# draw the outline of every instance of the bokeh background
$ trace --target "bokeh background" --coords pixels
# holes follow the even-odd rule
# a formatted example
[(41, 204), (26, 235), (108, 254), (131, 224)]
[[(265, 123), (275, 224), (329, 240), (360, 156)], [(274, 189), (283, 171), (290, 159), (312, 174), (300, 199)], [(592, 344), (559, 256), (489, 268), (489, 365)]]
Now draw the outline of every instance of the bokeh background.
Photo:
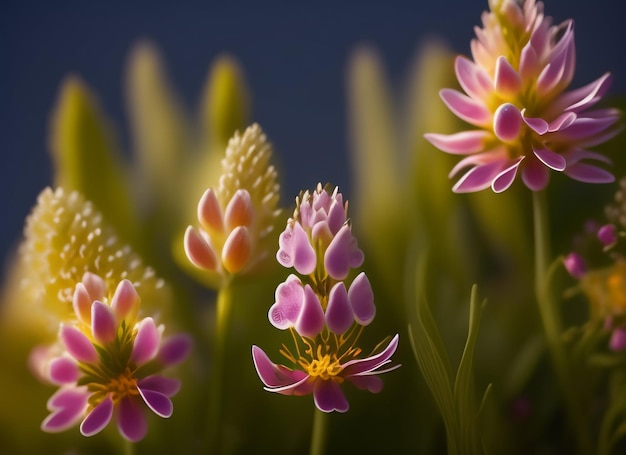
[[(171, 84), (190, 113), (196, 110), (212, 59), (227, 52), (240, 61), (252, 96), (252, 120), (259, 122), (273, 143), (283, 167), (284, 196), (290, 199), (302, 188), (313, 186), (317, 181), (329, 181), (349, 190), (350, 178), (347, 161), (348, 137), (346, 105), (346, 67), (357, 46), (370, 45), (381, 54), (390, 81), (400, 94), (409, 67), (420, 44), (427, 38), (440, 38), (456, 52), (468, 54), (474, 26), (479, 24), (481, 14), (488, 2), (463, 0), (394, 2), (300, 2), (202, 1), (171, 2), (161, 1), (110, 2), (52, 1), (21, 2), (8, 0), (0, 8), (0, 136), (2, 140), (0, 194), (5, 195), (0, 233), (0, 258), (4, 258), (22, 231), (24, 219), (42, 188), (51, 183), (50, 162), (47, 142), (50, 114), (56, 102), (62, 79), (70, 73), (79, 75), (95, 92), (105, 113), (111, 120), (123, 149), (130, 150), (124, 91), (124, 75), (130, 49), (139, 39), (149, 38), (162, 52)], [(618, 0), (597, 0), (593, 2), (572, 2), (568, 0), (546, 0), (547, 13), (559, 22), (571, 17), (575, 20), (578, 67), (573, 86), (584, 85), (609, 70), (614, 74), (613, 93), (626, 93), (626, 58), (618, 46), (626, 41), (626, 28), (623, 21), (626, 5)]]

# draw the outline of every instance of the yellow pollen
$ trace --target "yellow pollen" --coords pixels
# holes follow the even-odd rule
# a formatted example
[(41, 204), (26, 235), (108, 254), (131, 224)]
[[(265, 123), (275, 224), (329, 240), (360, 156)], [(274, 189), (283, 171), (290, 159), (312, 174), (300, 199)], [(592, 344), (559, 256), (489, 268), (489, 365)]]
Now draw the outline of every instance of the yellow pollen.
[(318, 346), (317, 357), (309, 363), (301, 359), (300, 362), (303, 367), (311, 377), (319, 377), (324, 380), (332, 379), (338, 382), (343, 382), (343, 379), (339, 375), (343, 368), (335, 355), (325, 354), (322, 355), (321, 350), (321, 346)]
[(139, 392), (137, 388), (137, 380), (133, 376), (129, 368), (126, 368), (124, 372), (119, 377), (111, 379), (107, 386), (108, 391), (112, 394), (113, 401), (116, 402), (127, 396), (137, 396)]

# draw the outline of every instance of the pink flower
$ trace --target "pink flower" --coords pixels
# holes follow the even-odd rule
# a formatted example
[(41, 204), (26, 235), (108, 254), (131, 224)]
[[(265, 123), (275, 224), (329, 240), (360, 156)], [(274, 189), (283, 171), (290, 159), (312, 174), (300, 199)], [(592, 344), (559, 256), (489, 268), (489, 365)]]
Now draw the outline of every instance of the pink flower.
[(450, 171), (450, 178), (462, 174), (453, 188), (454, 192), (475, 192), (491, 187), (494, 192), (502, 192), (510, 187), (519, 172), (525, 185), (536, 192), (548, 184), (551, 170), (564, 173), (575, 180), (591, 183), (608, 183), (614, 180), (613, 174), (587, 161), (610, 164), (609, 158), (588, 149), (613, 137), (620, 131), (618, 110), (607, 108), (590, 110), (608, 90), (611, 76), (607, 73), (584, 87), (565, 92), (572, 80), (575, 68), (574, 27), (571, 20), (553, 26), (551, 17), (543, 16), (543, 2), (505, 0), (490, 3), (491, 11), (482, 15), (483, 28), (476, 27), (476, 37), (471, 44), (473, 60), (460, 56), (455, 61), (455, 72), (463, 92), (452, 89), (442, 89), (439, 96), (455, 115), (477, 128), (448, 135), (431, 133), (424, 135), (436, 147), (448, 153), (466, 156)]
[(343, 202), (343, 198), (337, 187), (331, 192), (319, 184), (312, 194), (308, 191), (304, 192), (297, 200), (297, 205), (293, 217), (289, 219), (286, 227), (279, 237), (279, 249), (276, 256), (279, 263), (285, 267), (294, 267), (298, 273), (305, 275), (313, 274), (317, 266), (318, 256), (322, 257), (326, 273), (334, 279), (339, 280), (346, 278), (351, 268), (359, 267), (363, 262), (364, 256), (351, 232), (351, 228), (347, 218), (347, 206)]
[(382, 390), (383, 382), (377, 375), (397, 369), (399, 365), (384, 369), (381, 368), (388, 364), (398, 345), (399, 338), (397, 334), (381, 352), (362, 359), (354, 358), (358, 350), (351, 346), (337, 352), (327, 350), (323, 343), (310, 343), (306, 352), (307, 356), (291, 359), (301, 369), (292, 369), (282, 365), (273, 363), (263, 350), (256, 346), (251, 347), (255, 367), (259, 376), (265, 385), (265, 390), (285, 395), (304, 395), (313, 394), (315, 404), (322, 412), (345, 412), (349, 409), (349, 405), (340, 386), (344, 381), (349, 381), (358, 388), (377, 393)]
[[(61, 388), (48, 400), (48, 408), (51, 413), (42, 423), (42, 430), (49, 432), (63, 431), (80, 423), (80, 431), (85, 436), (92, 436), (106, 427), (115, 414), (118, 428), (123, 437), (131, 441), (140, 441), (147, 433), (146, 407), (164, 419), (172, 416), (173, 406), (170, 398), (176, 394), (180, 387), (179, 381), (161, 375), (160, 371), (167, 367), (181, 362), (187, 355), (191, 346), (190, 339), (185, 335), (178, 335), (162, 340), (163, 326), (158, 326), (150, 316), (136, 321), (139, 304), (139, 297), (133, 285), (127, 280), (121, 281), (108, 304), (104, 298), (104, 281), (96, 275), (89, 274), (75, 287), (74, 306), (78, 319), (77, 324), (62, 324), (58, 335), (65, 352), (49, 361), (48, 379)], [(97, 295), (101, 300), (92, 300), (87, 311), (87, 300)]]

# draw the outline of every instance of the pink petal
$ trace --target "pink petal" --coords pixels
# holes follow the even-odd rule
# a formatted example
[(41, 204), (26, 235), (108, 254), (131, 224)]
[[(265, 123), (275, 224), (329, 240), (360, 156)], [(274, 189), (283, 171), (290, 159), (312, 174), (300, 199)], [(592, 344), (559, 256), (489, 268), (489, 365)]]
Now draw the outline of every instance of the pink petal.
[(228, 230), (232, 230), (239, 226), (249, 226), (252, 224), (254, 216), (254, 209), (249, 191), (242, 189), (238, 189), (233, 195), (226, 208), (224, 216), (224, 221)]
[(86, 272), (83, 276), (81, 281), (84, 286), (90, 297), (91, 301), (96, 300), (103, 300), (106, 296), (106, 285), (103, 279), (99, 276), (90, 272)]
[(364, 359), (357, 359), (350, 361), (343, 365), (342, 376), (346, 378), (350, 376), (359, 375), (375, 372), (376, 369), (385, 364), (388, 363), (398, 347), (399, 339), (399, 335), (396, 334), (385, 349), (380, 353)]
[(566, 159), (568, 167), (573, 164), (585, 159), (590, 159), (599, 161), (603, 162), (607, 164), (612, 164), (612, 161), (606, 156), (599, 153), (583, 149), (576, 149), (563, 153), (563, 157)]
[(547, 167), (533, 155), (526, 158), (522, 170), (522, 179), (525, 185), (530, 189), (534, 191), (539, 191), (546, 187), (549, 180), (549, 172)]
[(60, 432), (72, 427), (77, 424), (82, 419), (87, 408), (89, 393), (83, 388), (79, 389), (69, 388), (61, 388), (48, 400), (47, 407), (51, 414), (45, 418), (41, 425), (42, 430), (48, 432)]
[(340, 335), (344, 333), (352, 324), (354, 320), (353, 312), (348, 299), (348, 293), (343, 282), (339, 282), (334, 285), (329, 294), (328, 303), (325, 314), (326, 324), (329, 329), (334, 333)]
[(272, 325), (279, 329), (284, 330), (293, 326), (296, 322), (302, 307), (304, 299), (304, 289), (300, 280), (296, 275), (290, 274), (285, 282), (278, 285), (275, 292), (275, 302), (269, 309), (268, 317)]
[(459, 55), (455, 60), (455, 70), (458, 81), (463, 89), (471, 98), (478, 99), (482, 99), (490, 93), (493, 89), (492, 83), (488, 75), (483, 69), (467, 58)]
[(541, 149), (537, 148), (533, 148), (533, 153), (542, 163), (548, 167), (553, 170), (559, 171), (563, 171), (566, 167), (566, 162), (565, 158), (561, 155), (554, 152), (546, 148)]
[(152, 318), (148, 317), (137, 324), (137, 332), (131, 356), (131, 360), (138, 365), (144, 364), (154, 358), (158, 352), (160, 340), (160, 333)]
[(294, 267), (300, 274), (307, 275), (314, 271), (317, 264), (315, 251), (311, 245), (307, 235), (300, 223), (296, 222), (292, 226), (288, 226), (279, 238), (279, 250), (277, 254), (277, 259), (279, 263), (285, 267)]
[(56, 384), (59, 385), (76, 383), (79, 377), (79, 370), (78, 365), (74, 359), (67, 357), (59, 357), (52, 360), (50, 364), (50, 380)]
[(91, 306), (93, 301), (86, 288), (83, 283), (77, 283), (73, 296), (73, 300), (72, 302), (74, 311), (78, 319), (83, 323), (87, 325), (91, 325)]
[(338, 383), (332, 380), (324, 380), (318, 379), (315, 383), (314, 392), (313, 390), (315, 404), (319, 410), (327, 413), (335, 411), (342, 413), (348, 411), (349, 405)]
[(576, 114), (572, 112), (565, 112), (549, 123), (548, 132), (555, 132), (560, 130), (565, 129), (571, 125), (577, 118)]
[(577, 253), (570, 253), (564, 258), (563, 262), (566, 269), (572, 276), (577, 279), (581, 279), (585, 275), (587, 271), (587, 267), (585, 262), (583, 258)]
[(96, 363), (98, 360), (98, 355), (96, 350), (87, 336), (78, 329), (72, 326), (62, 324), (60, 336), (69, 353), (78, 361), (89, 363)]
[(295, 329), (300, 335), (313, 338), (323, 330), (325, 323), (324, 314), (318, 297), (308, 283), (304, 288), (304, 297), (302, 307), (298, 318), (295, 324)]
[(363, 375), (361, 376), (350, 376), (346, 378), (348, 380), (353, 383), (357, 387), (363, 390), (367, 390), (372, 393), (378, 393), (382, 390), (383, 386), (383, 382), (381, 378), (375, 375)]
[(193, 343), (188, 334), (178, 334), (169, 337), (163, 341), (158, 353), (159, 360), (166, 366), (172, 366), (178, 364), (187, 358), (192, 348)]
[(133, 399), (127, 396), (122, 399), (118, 405), (117, 421), (119, 430), (123, 437), (132, 442), (137, 442), (144, 438), (147, 432), (147, 425), (146, 418), (142, 410), (141, 411), (139, 401)]
[(111, 309), (115, 316), (117, 322), (121, 323), (122, 320), (133, 321), (136, 317), (140, 303), (140, 298), (133, 284), (128, 280), (124, 278), (118, 285), (111, 301)]
[(345, 224), (334, 237), (326, 250), (324, 257), (324, 265), (327, 272), (330, 276), (336, 280), (342, 280), (346, 278), (350, 270), (351, 263), (350, 262), (351, 254), (354, 244), (354, 239), (349, 225)]
[(158, 392), (168, 397), (171, 397), (177, 394), (180, 389), (181, 385), (180, 381), (175, 379), (165, 377), (158, 375), (152, 375), (137, 381), (138, 388)]
[(218, 262), (217, 256), (210, 242), (199, 232), (191, 226), (188, 226), (185, 232), (184, 239), (184, 246), (185, 254), (192, 264), (201, 269), (209, 271), (217, 270)]
[(564, 173), (570, 177), (576, 180), (587, 183), (611, 183), (615, 181), (615, 177), (608, 171), (592, 165), (584, 163), (575, 163), (565, 169)]
[(375, 317), (376, 311), (373, 292), (369, 280), (363, 271), (352, 281), (348, 293), (348, 297), (354, 318), (358, 324), (365, 326), (371, 323)]
[(113, 401), (110, 394), (106, 396), (106, 398), (97, 405), (86, 417), (81, 424), (80, 429), (81, 434), (88, 437), (96, 434), (103, 430), (108, 424), (112, 418), (114, 407)]
[(483, 150), (485, 145), (486, 141), (492, 138), (491, 132), (485, 130), (475, 130), (471, 131), (465, 131), (449, 135), (429, 133), (423, 136), (436, 147), (441, 150), (448, 153), (465, 155), (475, 153)]
[(510, 142), (515, 140), (519, 137), (523, 123), (521, 114), (518, 108), (514, 105), (510, 103), (504, 103), (497, 108), (494, 114), (493, 123), (493, 129), (496, 136), (503, 142)]
[(494, 86), (499, 95), (503, 96), (506, 98), (514, 97), (521, 91), (522, 87), (521, 79), (519, 75), (504, 56), (499, 56), (496, 63), (494, 82)]
[(153, 390), (145, 389), (145, 390), (140, 387), (138, 387), (139, 392), (147, 406), (157, 415), (164, 418), (168, 418), (172, 415), (173, 411), (173, 405), (171, 401), (168, 396), (159, 392)]
[(538, 70), (539, 66), (539, 60), (537, 54), (530, 43), (527, 43), (523, 48), (521, 52), (519, 68), (519, 75), (523, 81), (529, 81), (535, 79), (535, 75)]
[(494, 179), (502, 170), (505, 164), (505, 161), (495, 161), (484, 164), (478, 165), (466, 172), (452, 188), (452, 192), (459, 193), (474, 192), (483, 190), (491, 186)]
[(508, 168), (504, 169), (501, 173), (496, 176), (491, 185), (492, 189), (495, 193), (500, 193), (506, 190), (511, 186), (515, 179), (519, 166), (521, 162), (524, 157), (518, 157)]
[(488, 126), (491, 120), (491, 114), (487, 108), (482, 103), (471, 98), (453, 89), (442, 89), (440, 92), (440, 96), (449, 109), (458, 117), (467, 122), (474, 125), (483, 127)]
[(198, 219), (203, 229), (211, 233), (221, 233), (224, 229), (224, 225), (221, 208), (215, 191), (211, 188), (210, 188), (205, 191), (198, 204), (197, 211)]
[(525, 116), (525, 108), (521, 113), (523, 120), (526, 124), (529, 127), (536, 133), (539, 135), (543, 135), (548, 132), (549, 128), (549, 123), (541, 118), (534, 118)]
[(346, 212), (344, 207), (342, 203), (337, 200), (333, 200), (329, 210), (327, 220), (328, 226), (332, 235), (336, 235), (340, 228), (345, 224), (346, 220)]
[(548, 113), (558, 113), (566, 111), (580, 112), (590, 107), (598, 101), (607, 92), (611, 82), (611, 76), (609, 72), (605, 74), (593, 82), (583, 87), (562, 94), (549, 106)]
[(109, 306), (99, 301), (95, 301), (92, 306), (92, 332), (95, 340), (101, 345), (105, 345), (114, 340), (116, 336), (117, 327), (114, 314)]
[(273, 363), (262, 349), (256, 346), (252, 346), (252, 355), (255, 368), (259, 377), (266, 387), (270, 391), (276, 388), (281, 388), (287, 386), (294, 386), (303, 380), (307, 380), (309, 376), (305, 372), (298, 370), (292, 370), (284, 366)]
[(568, 128), (560, 130), (557, 134), (559, 140), (583, 140), (591, 137), (605, 130), (617, 122), (619, 117), (612, 115), (606, 115), (608, 116), (598, 118), (586, 117), (578, 117)]

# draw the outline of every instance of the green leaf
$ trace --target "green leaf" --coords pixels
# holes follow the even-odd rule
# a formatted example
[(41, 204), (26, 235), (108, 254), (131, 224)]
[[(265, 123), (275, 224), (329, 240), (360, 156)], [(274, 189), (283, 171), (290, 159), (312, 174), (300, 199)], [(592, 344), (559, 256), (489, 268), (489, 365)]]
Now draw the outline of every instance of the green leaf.
[(63, 82), (58, 101), (52, 116), (50, 143), (54, 168), (54, 184), (68, 191), (75, 190), (94, 203), (119, 236), (129, 243), (136, 239), (136, 219), (132, 206), (125, 170), (108, 124), (104, 119), (96, 100), (82, 81), (77, 76), (69, 76)]

